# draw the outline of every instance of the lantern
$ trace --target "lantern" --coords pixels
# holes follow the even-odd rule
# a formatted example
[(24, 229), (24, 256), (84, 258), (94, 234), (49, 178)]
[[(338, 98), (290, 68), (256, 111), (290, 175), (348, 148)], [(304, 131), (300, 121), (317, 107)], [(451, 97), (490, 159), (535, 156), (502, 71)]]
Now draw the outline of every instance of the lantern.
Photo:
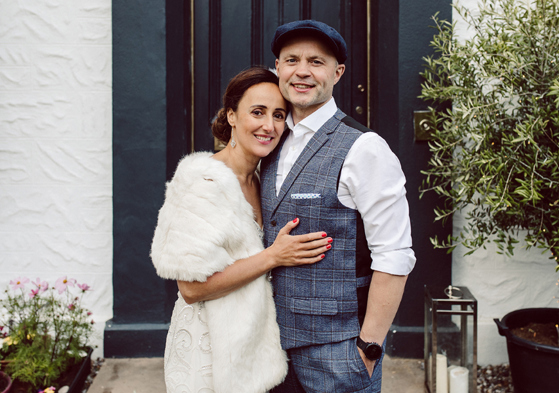
[[(458, 286), (449, 286), (445, 288), (429, 288), (425, 285), (424, 353), (425, 377), (425, 383), (428, 393), (477, 393), (477, 301), (466, 287)], [(472, 335), (468, 336), (468, 326), (472, 326)]]

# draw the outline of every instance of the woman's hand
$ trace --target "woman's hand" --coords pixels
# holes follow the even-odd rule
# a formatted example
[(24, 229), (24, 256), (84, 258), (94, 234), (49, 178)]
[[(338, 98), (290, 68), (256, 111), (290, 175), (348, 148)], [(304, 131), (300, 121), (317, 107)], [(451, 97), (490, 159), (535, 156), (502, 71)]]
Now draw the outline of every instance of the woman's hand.
[(289, 235), (290, 231), (300, 223), (298, 218), (286, 224), (280, 231), (272, 245), (258, 254), (237, 261), (223, 270), (212, 275), (204, 282), (192, 282), (178, 281), (178, 288), (185, 301), (189, 304), (196, 302), (220, 298), (249, 283), (261, 276), (274, 267), (283, 266), (297, 266), (315, 263), (323, 260), (325, 252), (331, 249), (332, 238), (327, 237), (326, 233), (318, 232), (294, 236)]
[(289, 235), (290, 231), (298, 225), (300, 221), (297, 217), (296, 219), (287, 223), (279, 232), (274, 242), (266, 251), (272, 259), (274, 267), (283, 266), (294, 266), (312, 264), (320, 261), (325, 257), (324, 253), (331, 249), (332, 238), (328, 237), (325, 232), (317, 232), (301, 235)]

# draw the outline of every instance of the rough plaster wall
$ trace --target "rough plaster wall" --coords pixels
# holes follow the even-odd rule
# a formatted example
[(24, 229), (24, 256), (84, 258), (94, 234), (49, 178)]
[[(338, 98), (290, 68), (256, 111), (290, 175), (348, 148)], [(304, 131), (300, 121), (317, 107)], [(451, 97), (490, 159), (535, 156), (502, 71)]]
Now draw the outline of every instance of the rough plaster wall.
[(112, 134), (111, 0), (76, 0), (21, 0), (0, 2), (0, 288), (5, 288), (10, 279), (20, 276), (46, 279), (52, 284), (59, 276), (66, 275), (93, 286), (93, 291), (85, 295), (84, 304), (92, 310), (98, 331), (96, 343), (99, 347), (94, 356), (102, 356), (102, 331), (105, 321), (112, 317)]
[[(479, 363), (483, 365), (508, 363), (508, 357), (506, 347), (506, 340), (498, 334), (493, 318), (501, 318), (509, 312), (520, 308), (543, 307), (558, 307), (559, 290), (556, 284), (559, 276), (554, 270), (555, 263), (549, 259), (550, 253), (542, 255), (540, 250), (536, 249), (526, 250), (521, 245), (516, 247), (513, 258), (497, 254), (495, 246), (489, 245), (486, 250), (481, 249), (469, 256), (462, 256), (468, 251), (463, 248), (458, 248), (453, 252), (452, 281), (454, 285), (463, 285), (469, 288), (478, 301), (479, 314), (478, 321), (478, 345)], [(455, 12), (452, 19), (458, 23), (459, 37), (463, 39), (471, 35)], [(454, 235), (456, 236), (465, 221), (465, 214), (454, 214)], [(477, 9), (477, 0), (461, 0), (459, 3), (465, 6), (473, 12)]]

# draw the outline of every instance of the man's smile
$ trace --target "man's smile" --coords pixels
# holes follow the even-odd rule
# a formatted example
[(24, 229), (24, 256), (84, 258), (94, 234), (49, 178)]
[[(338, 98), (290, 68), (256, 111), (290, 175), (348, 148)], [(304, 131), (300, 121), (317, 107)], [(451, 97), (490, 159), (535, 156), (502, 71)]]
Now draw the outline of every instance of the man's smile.
[(309, 91), (312, 87), (313, 89), (313, 85), (298, 83), (292, 83), (292, 85), (296, 91), (300, 92), (304, 92)]

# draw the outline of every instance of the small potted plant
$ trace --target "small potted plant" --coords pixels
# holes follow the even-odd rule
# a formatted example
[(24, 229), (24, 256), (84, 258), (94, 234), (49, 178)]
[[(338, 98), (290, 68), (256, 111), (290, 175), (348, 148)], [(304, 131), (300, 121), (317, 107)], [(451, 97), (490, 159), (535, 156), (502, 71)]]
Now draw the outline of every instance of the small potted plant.
[(79, 370), (85, 359), (90, 361), (91, 351), (89, 340), (93, 332), (93, 322), (90, 311), (81, 306), (82, 298), (91, 288), (86, 284), (78, 284), (75, 279), (59, 278), (52, 286), (38, 278), (32, 282), (27, 278), (18, 277), (10, 282), (10, 288), (6, 289), (4, 298), (0, 299), (0, 336), (2, 340), (0, 351), (0, 362), (4, 372), (11, 377), (13, 384), (11, 392), (35, 392), (46, 389), (52, 390), (67, 385), (72, 385), (72, 380), (68, 380), (70, 371), (74, 369)]
[(11, 378), (6, 374), (4, 372), (0, 371), (0, 393), (7, 393), (9, 392), (11, 388), (12, 382)]
[[(432, 154), (422, 192), (434, 191), (446, 200), (446, 204), (435, 211), (437, 219), (444, 220), (459, 211), (467, 211), (466, 222), (457, 235), (444, 239), (432, 239), (434, 246), (452, 250), (460, 243), (471, 253), (490, 242), (496, 242), (500, 253), (512, 255), (514, 247), (523, 239), (527, 247), (539, 247), (557, 262), (559, 254), (559, 0), (480, 0), (479, 11), (473, 12), (455, 5), (456, 12), (468, 25), (472, 36), (461, 41), (457, 38), (455, 24), (433, 17), (438, 32), (431, 43), (436, 55), (425, 58), (424, 80), (421, 97), (433, 104), (431, 109), (432, 137), (429, 146)], [(551, 325), (551, 335), (559, 321), (559, 308), (516, 310), (497, 322), (500, 333), (506, 336), (515, 392), (557, 392), (557, 377), (559, 370), (559, 348), (548, 345), (528, 343), (527, 339), (513, 335), (512, 331), (533, 323)]]

